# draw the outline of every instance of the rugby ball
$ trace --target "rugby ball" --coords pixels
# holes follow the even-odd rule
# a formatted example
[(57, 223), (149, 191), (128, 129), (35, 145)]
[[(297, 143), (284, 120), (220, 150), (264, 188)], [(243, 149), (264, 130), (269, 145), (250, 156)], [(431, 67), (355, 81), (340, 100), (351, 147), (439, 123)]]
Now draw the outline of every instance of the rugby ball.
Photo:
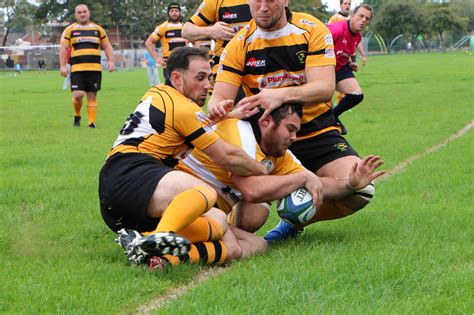
[(305, 188), (301, 187), (285, 197), (281, 199), (277, 202), (277, 212), (281, 219), (293, 224), (302, 224), (308, 222), (314, 215), (316, 211), (312, 204), (313, 200), (311, 193)]

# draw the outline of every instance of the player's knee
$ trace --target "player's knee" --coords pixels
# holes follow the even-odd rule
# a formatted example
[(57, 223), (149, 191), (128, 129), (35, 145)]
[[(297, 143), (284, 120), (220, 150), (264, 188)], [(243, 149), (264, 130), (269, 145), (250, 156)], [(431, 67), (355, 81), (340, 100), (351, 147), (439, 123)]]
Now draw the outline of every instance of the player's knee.
[(353, 193), (348, 197), (350, 200), (350, 206), (351, 210), (355, 212), (365, 207), (372, 199), (374, 195), (375, 191), (374, 183), (373, 182), (371, 183), (365, 187)]
[(213, 205), (216, 203), (217, 199), (217, 192), (212, 188), (208, 186), (200, 185), (202, 186), (198, 186), (194, 187), (195, 190), (201, 193), (203, 197), (208, 205)]

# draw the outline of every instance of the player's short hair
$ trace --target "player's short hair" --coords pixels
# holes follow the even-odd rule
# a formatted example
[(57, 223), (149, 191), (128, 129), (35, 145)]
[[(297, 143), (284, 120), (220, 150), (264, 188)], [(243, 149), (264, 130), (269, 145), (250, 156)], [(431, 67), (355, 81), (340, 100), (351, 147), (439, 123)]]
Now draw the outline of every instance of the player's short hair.
[(172, 71), (177, 70), (187, 70), (189, 67), (190, 59), (193, 57), (198, 57), (202, 58), (207, 61), (209, 59), (207, 50), (201, 48), (191, 47), (186, 46), (184, 47), (180, 47), (173, 50), (171, 54), (168, 58), (166, 62), (166, 69), (169, 75), (171, 75)]
[(289, 115), (296, 113), (301, 119), (303, 115), (302, 107), (302, 103), (284, 103), (279, 107), (272, 111), (270, 114), (274, 122), (278, 125), (280, 124), (282, 120), (286, 118)]
[(370, 5), (365, 4), (361, 4), (357, 6), (354, 10), (352, 14), (353, 15), (355, 15), (360, 8), (363, 8), (371, 12), (371, 18), (369, 19), (372, 19), (374, 14), (373, 9)]
[(176, 2), (171, 2), (168, 6), (167, 10), (168, 14), (170, 10), (173, 9), (179, 9), (177, 10), (181, 11), (181, 9), (180, 5)]

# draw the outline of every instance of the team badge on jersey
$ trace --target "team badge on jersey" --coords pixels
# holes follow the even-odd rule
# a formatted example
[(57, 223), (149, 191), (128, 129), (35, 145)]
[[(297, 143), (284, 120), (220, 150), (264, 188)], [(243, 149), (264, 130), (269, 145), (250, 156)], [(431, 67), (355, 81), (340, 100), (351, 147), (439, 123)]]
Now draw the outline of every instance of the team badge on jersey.
[(300, 51), (296, 53), (297, 58), (300, 64), (304, 64), (305, 63), (306, 55), (306, 51)]

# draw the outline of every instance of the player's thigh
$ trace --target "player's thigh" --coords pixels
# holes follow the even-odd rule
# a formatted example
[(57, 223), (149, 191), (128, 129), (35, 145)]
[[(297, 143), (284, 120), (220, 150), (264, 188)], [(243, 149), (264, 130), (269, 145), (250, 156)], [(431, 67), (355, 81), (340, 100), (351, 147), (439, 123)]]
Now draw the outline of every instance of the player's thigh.
[(350, 171), (353, 165), (359, 161), (360, 161), (360, 157), (353, 155), (349, 155), (347, 156), (341, 157), (327, 163), (320, 168), (315, 174), (322, 177), (327, 177), (338, 178), (345, 177), (349, 176)]
[[(181, 171), (176, 170), (168, 173), (164, 176), (160, 180), (157, 185), (150, 202), (150, 208), (154, 209), (153, 212), (160, 212), (164, 210), (172, 200), (177, 195), (189, 189), (193, 188), (197, 186), (203, 186), (215, 192), (211, 187), (201, 180), (191, 175)], [(190, 200), (189, 202), (191, 203), (194, 201)]]
[(358, 82), (355, 78), (346, 78), (346, 79), (339, 81), (336, 85), (336, 90), (345, 94), (358, 94), (362, 93), (362, 90)]

